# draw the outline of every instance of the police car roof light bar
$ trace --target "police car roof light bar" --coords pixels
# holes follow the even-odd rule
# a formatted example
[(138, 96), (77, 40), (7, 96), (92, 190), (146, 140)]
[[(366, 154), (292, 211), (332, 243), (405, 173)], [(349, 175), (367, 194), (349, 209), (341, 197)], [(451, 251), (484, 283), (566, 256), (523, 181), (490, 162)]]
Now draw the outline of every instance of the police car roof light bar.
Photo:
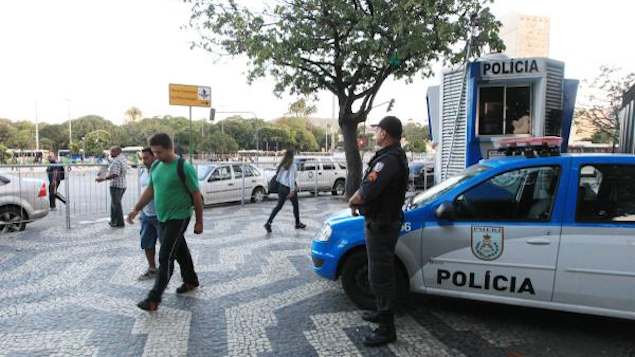
[(541, 137), (504, 138), (494, 142), (494, 145), (498, 152), (504, 153), (507, 156), (517, 156), (522, 155), (528, 158), (532, 158), (538, 156), (559, 156), (562, 139), (561, 137), (553, 136), (545, 136)]

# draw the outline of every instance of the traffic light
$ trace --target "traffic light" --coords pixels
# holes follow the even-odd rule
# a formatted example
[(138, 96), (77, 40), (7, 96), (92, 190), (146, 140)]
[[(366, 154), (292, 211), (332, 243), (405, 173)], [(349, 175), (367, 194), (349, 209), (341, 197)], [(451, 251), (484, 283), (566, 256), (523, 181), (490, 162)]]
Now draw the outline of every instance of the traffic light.
[(216, 109), (214, 108), (210, 108), (210, 117), (209, 115), (210, 121), (214, 121), (216, 112)]
[(386, 112), (390, 112), (391, 111), (393, 106), (395, 102), (395, 99), (394, 98), (389, 101), (388, 106)]

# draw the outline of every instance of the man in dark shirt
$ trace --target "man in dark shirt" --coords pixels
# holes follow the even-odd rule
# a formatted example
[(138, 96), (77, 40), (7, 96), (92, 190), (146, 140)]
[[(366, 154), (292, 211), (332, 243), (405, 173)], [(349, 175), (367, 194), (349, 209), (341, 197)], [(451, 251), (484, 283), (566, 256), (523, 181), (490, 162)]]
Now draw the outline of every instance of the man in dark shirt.
[(402, 208), (408, 183), (408, 167), (406, 155), (400, 144), (402, 129), (401, 121), (392, 115), (382, 119), (377, 126), (377, 145), (381, 148), (370, 161), (360, 188), (351, 198), (349, 203), (354, 215), (361, 214), (365, 217), (365, 231), (368, 262), (368, 276), (371, 287), (376, 296), (377, 311), (363, 314), (363, 320), (378, 323), (378, 327), (365, 339), (364, 344), (368, 346), (379, 346), (396, 341), (396, 332), (394, 324), (394, 307), (396, 296), (394, 257), (395, 249), (403, 219)]

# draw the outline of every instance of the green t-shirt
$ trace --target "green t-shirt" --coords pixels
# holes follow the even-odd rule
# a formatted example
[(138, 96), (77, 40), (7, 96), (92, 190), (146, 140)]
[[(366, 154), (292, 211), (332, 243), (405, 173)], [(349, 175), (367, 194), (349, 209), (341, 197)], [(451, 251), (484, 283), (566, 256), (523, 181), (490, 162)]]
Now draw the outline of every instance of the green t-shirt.
[[(165, 222), (169, 220), (190, 218), (192, 214), (192, 201), (190, 195), (184, 186), (178, 174), (177, 169), (178, 158), (169, 163), (159, 162), (152, 169), (148, 187), (152, 187), (154, 192), (154, 200), (157, 217), (160, 222)], [(185, 181), (190, 193), (198, 192), (199, 190), (197, 175), (193, 166), (185, 160), (184, 165)]]

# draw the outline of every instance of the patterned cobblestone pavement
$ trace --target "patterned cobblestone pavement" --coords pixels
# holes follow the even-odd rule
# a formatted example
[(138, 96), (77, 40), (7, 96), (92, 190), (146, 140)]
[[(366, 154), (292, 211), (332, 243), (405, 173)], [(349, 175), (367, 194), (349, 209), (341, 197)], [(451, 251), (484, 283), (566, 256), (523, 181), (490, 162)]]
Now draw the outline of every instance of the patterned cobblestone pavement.
[(69, 356), (474, 356), (635, 356), (634, 322), (442, 298), (413, 295), (397, 317), (399, 343), (377, 349), (367, 349), (360, 343), (372, 326), (361, 320), (359, 313), (346, 297), (338, 282), (325, 281), (312, 273), (309, 252), (310, 238), (318, 231), (325, 217), (344, 206), (341, 200), (325, 196), (300, 200), (303, 221), (309, 226), (305, 232), (293, 229), (290, 207), (285, 207), (276, 221), (272, 235), (266, 235), (262, 225), (275, 202), (254, 205), (217, 207), (205, 210), (205, 233), (201, 236), (187, 235), (202, 285), (198, 290), (179, 297), (173, 292), (180, 283), (180, 275), (176, 271), (158, 312), (149, 314), (136, 308), (135, 303), (143, 298), (151, 286), (151, 281), (136, 281), (146, 266), (139, 246), (138, 226), (129, 226), (122, 230), (112, 230), (102, 218), (77, 222), (70, 232), (52, 218), (34, 223), (25, 232), (0, 236), (0, 356), (46, 355)]

